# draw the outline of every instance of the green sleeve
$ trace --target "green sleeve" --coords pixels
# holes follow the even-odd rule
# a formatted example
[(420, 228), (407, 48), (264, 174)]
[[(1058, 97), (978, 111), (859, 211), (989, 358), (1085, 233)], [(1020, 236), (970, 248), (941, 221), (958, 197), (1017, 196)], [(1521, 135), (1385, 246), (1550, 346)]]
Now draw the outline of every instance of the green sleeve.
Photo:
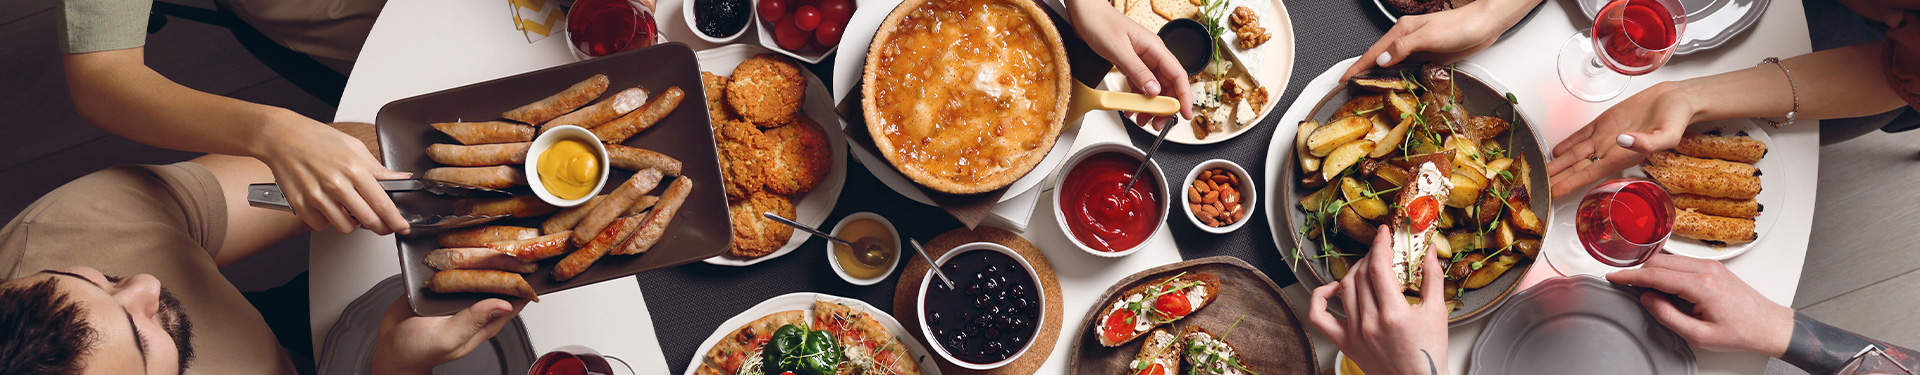
[(65, 53), (83, 53), (132, 48), (144, 46), (148, 17), (152, 4), (152, 0), (63, 0), (59, 31), (61, 51)]

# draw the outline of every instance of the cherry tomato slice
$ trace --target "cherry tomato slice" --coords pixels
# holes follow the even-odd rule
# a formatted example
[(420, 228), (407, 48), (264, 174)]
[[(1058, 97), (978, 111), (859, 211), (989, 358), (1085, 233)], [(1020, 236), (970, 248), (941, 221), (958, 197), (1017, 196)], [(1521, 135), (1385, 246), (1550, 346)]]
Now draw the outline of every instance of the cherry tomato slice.
[(1168, 375), (1167, 371), (1163, 365), (1159, 363), (1154, 363), (1149, 366), (1145, 369), (1136, 374), (1138, 375)]
[(1104, 330), (1103, 334), (1106, 339), (1111, 342), (1117, 342), (1124, 341), (1133, 336), (1134, 328), (1134, 323), (1133, 319), (1135, 315), (1132, 311), (1123, 309), (1110, 314), (1104, 323)]
[(1175, 291), (1159, 296), (1154, 303), (1154, 308), (1156, 312), (1163, 317), (1171, 319), (1183, 317), (1191, 313), (1193, 309), (1187, 295), (1182, 291)]
[(1431, 227), (1437, 218), (1439, 208), (1438, 207), (1437, 198), (1430, 196), (1418, 197), (1405, 208), (1413, 231), (1424, 231)]

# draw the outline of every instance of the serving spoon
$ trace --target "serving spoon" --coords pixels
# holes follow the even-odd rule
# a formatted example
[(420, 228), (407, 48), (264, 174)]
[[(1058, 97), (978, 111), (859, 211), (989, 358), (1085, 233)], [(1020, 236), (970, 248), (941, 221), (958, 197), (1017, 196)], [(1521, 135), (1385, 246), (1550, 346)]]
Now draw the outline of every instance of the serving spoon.
[(829, 240), (838, 243), (847, 245), (854, 249), (854, 258), (862, 264), (873, 267), (879, 267), (885, 265), (890, 260), (886, 256), (884, 246), (878, 238), (870, 237), (864, 237), (854, 241), (847, 241), (812, 227), (798, 223), (770, 212), (763, 212), (763, 216), (780, 223)]

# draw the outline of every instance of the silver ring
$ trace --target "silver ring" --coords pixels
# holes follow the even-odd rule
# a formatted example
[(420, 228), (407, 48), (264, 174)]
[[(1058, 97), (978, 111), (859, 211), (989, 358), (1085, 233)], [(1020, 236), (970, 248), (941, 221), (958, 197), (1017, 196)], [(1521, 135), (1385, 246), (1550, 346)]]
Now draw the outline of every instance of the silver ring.
[(1600, 159), (1601, 158), (1596, 155), (1590, 155), (1590, 156), (1586, 158), (1590, 161), (1596, 162), (1600, 160)]

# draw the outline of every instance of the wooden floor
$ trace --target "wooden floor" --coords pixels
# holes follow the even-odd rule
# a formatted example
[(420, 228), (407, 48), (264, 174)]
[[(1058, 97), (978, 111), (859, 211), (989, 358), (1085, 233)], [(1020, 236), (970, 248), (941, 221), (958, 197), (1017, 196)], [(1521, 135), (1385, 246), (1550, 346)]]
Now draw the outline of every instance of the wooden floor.
[[(1817, 212), (1806, 266), (1802, 275), (1777, 275), (1802, 279), (1794, 307), (1818, 319), (1910, 348), (1920, 348), (1920, 325), (1906, 318), (1920, 309), (1920, 251), (1920, 187), (1920, 131), (1901, 134), (1875, 134), (1822, 149)], [(37, 197), (77, 177), (108, 166), (135, 163), (168, 163), (193, 158), (194, 154), (144, 146), (90, 127), (75, 114), (65, 87), (56, 40), (57, 0), (17, 0), (0, 2), (0, 113), (9, 114), (0, 118), (0, 182), (0, 217), (11, 217)], [(329, 119), (335, 109), (305, 94), (251, 57), (225, 29), (176, 19), (147, 40), (147, 63), (168, 78), (199, 90), (291, 109), (321, 120)], [(244, 290), (258, 290), (277, 285), (306, 265), (306, 241), (302, 237), (234, 268), (228, 275)], [(205, 0), (190, 5), (211, 7)]]

